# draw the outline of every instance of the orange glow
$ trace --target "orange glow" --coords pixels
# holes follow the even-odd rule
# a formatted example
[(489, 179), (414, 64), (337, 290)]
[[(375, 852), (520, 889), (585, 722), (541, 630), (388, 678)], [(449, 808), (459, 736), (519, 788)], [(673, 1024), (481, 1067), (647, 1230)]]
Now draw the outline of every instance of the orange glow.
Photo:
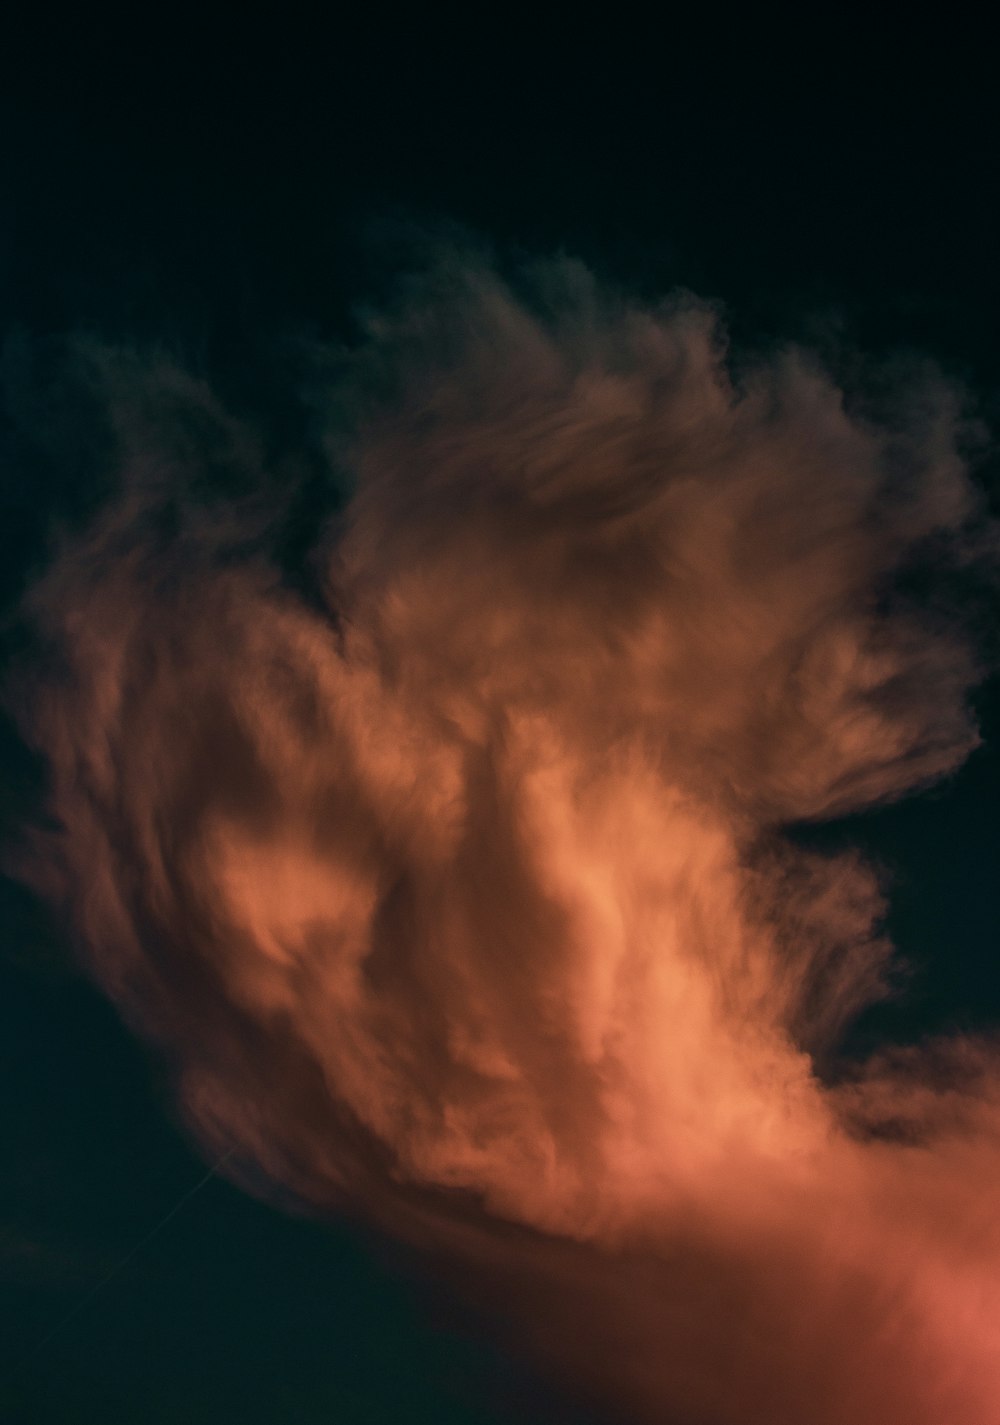
[[(965, 707), (974, 664), (962, 638), (887, 595), (896, 571), (927, 542), (955, 552), (978, 509), (956, 447), (955, 397), (933, 383), (886, 429), (848, 413), (840, 393), (806, 355), (788, 351), (732, 382), (714, 315), (693, 300), (649, 312), (605, 296), (581, 269), (549, 268), (533, 309), (477, 267), (445, 268), (429, 294), (375, 327), (346, 381), (377, 379), (381, 399), (349, 434), (331, 429), (330, 456), (354, 472), (354, 497), (325, 545), (330, 620), (283, 588), (258, 527), (242, 563), (227, 555), (240, 521), (188, 498), (175, 543), (150, 534), (164, 479), (131, 393), (108, 367), (124, 467), (122, 495), (32, 591), (27, 613), (60, 650), (61, 672), (34, 676), (25, 728), (51, 761), (57, 834), (38, 836), (23, 873), (71, 909), (90, 967), (135, 1023), (172, 1052), (193, 1131), (322, 1209), (361, 1214), (454, 1260), (519, 1322), (520, 1338), (581, 1391), (613, 1402), (622, 1419), (825, 1425), (995, 1425), (1000, 1416), (1000, 1231), (993, 1207), (1000, 1170), (1000, 1077), (993, 1048), (951, 1047), (969, 1071), (957, 1101), (921, 1059), (871, 1065), (849, 1087), (824, 1088), (814, 1058), (884, 987), (883, 891), (860, 857), (805, 853), (782, 830), (898, 797), (958, 767), (977, 740)], [(193, 382), (187, 393), (237, 446), (242, 437)], [(876, 1124), (904, 1115), (913, 1127), (906, 1145), (887, 1141)]]

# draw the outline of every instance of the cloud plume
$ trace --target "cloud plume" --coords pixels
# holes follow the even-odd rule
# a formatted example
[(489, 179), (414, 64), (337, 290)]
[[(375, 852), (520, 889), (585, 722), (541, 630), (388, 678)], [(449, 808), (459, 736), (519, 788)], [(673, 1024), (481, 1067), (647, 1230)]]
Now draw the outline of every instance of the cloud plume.
[(883, 1057), (834, 1082), (825, 1070), (847, 1024), (890, 983), (883, 885), (859, 855), (807, 851), (788, 831), (900, 797), (957, 769), (978, 741), (966, 700), (978, 674), (970, 644), (908, 576), (974, 559), (985, 539), (978, 497), (962, 457), (962, 402), (932, 374), (879, 401), (845, 398), (816, 359), (795, 349), (737, 363), (713, 308), (683, 295), (654, 308), (613, 295), (572, 262), (546, 264), (515, 292), (484, 264), (450, 258), (369, 326), (357, 348), (327, 355), (315, 407), (331, 482), (349, 493), (318, 522), (307, 558), (319, 596), (303, 598), (278, 557), (281, 498), (263, 443), (204, 386), (166, 363), (92, 350), (81, 360), (109, 407), (118, 490), (83, 532), (67, 539), (23, 605), (41, 649), (10, 695), (51, 769), (49, 820), (24, 853), (20, 871), (67, 912), (91, 970), (137, 1028), (163, 1048), (192, 1128), (215, 1151), (233, 1146), (243, 1179), (322, 1210), (351, 1212), (464, 1263), (540, 1357), (580, 1393), (638, 1421), (992, 1425), (1000, 1416), (1000, 1232), (995, 1223), (1000, 1087), (992, 1048), (963, 1042)]

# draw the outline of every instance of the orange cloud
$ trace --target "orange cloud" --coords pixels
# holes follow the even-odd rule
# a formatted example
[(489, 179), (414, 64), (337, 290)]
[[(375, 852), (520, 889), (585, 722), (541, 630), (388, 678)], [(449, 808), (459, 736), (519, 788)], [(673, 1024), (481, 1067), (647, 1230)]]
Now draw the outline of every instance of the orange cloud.
[(549, 265), (522, 299), (481, 266), (449, 262), (393, 316), (378, 319), (329, 392), (329, 461), (351, 475), (351, 498), (317, 537), (327, 609), (309, 607), (282, 582), (264, 504), (199, 494), (199, 441), (253, 476), (260, 448), (200, 387), (172, 371), (101, 358), (122, 454), (121, 492), (30, 592), (25, 611), (55, 653), (20, 685), (25, 732), (50, 759), (52, 831), (35, 836), (21, 871), (68, 908), (89, 965), (134, 1024), (170, 1055), (194, 1131), (308, 1205), (360, 1214), (452, 1261), (572, 1386), (641, 1421), (992, 1425), (1000, 1416), (1000, 1240), (990, 1207), (999, 1165), (995, 1051), (963, 1045), (870, 1065), (831, 1089), (816, 1064), (854, 1014), (884, 992), (890, 949), (880, 931), (884, 891), (859, 856), (803, 852), (785, 831), (901, 796), (957, 768), (978, 740), (965, 703), (976, 662), (958, 631), (902, 596), (898, 576), (916, 561), (964, 559), (984, 537), (976, 494), (958, 452), (962, 416), (953, 392), (933, 378), (880, 418), (847, 401), (812, 357), (791, 350), (735, 372), (715, 313), (687, 297), (650, 309), (610, 296), (572, 263)]

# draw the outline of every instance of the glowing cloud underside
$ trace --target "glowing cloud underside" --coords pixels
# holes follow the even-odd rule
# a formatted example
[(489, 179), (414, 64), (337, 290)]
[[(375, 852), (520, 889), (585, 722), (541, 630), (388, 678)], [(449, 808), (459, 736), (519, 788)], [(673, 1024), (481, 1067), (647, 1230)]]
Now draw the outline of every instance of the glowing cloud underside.
[(238, 1173), (319, 1208), (354, 1213), (455, 1260), (565, 1381), (638, 1421), (992, 1425), (1000, 1418), (1000, 1160), (996, 1066), (988, 1050), (955, 1044), (947, 1093), (917, 1059), (871, 1065), (847, 1088), (824, 1088), (815, 1065), (853, 1015), (883, 992), (889, 949), (880, 935), (881, 889), (859, 857), (805, 853), (782, 830), (897, 797), (958, 767), (977, 740), (964, 703), (976, 670), (961, 638), (898, 593), (898, 575), (918, 560), (966, 557), (977, 501), (958, 453), (958, 403), (940, 381), (903, 394), (891, 416), (853, 414), (816, 362), (790, 351), (731, 377), (716, 317), (693, 299), (650, 310), (609, 297), (570, 263), (547, 268), (524, 303), (481, 266), (448, 263), (349, 359), (340, 356), (329, 396), (329, 458), (353, 483), (347, 507), (316, 538), (328, 612), (296, 596), (278, 574), (261, 502), (196, 494), (201, 441), (252, 479), (260, 452), (203, 387), (162, 365), (91, 353), (117, 425), (122, 489), (85, 535), (66, 545), (25, 606), (50, 652), (17, 693), (26, 731), (51, 762), (53, 831), (35, 839), (23, 872), (69, 910), (93, 972), (139, 1030), (164, 1046), (193, 1128), (214, 1151), (236, 1144)]

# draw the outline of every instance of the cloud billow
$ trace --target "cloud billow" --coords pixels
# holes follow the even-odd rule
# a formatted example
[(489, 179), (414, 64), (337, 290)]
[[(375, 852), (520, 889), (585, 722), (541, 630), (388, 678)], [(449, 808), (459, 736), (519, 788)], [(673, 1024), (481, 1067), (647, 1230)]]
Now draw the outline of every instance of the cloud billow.
[(932, 1423), (997, 1419), (1000, 1242), (988, 1206), (999, 1163), (993, 1050), (963, 1042), (861, 1066), (847, 1084), (826, 1086), (816, 1065), (854, 1015), (885, 993), (893, 953), (882, 932), (884, 887), (858, 854), (805, 851), (787, 830), (898, 798), (955, 770), (978, 741), (967, 698), (979, 675), (970, 643), (945, 615), (905, 592), (907, 574), (973, 560), (990, 540), (964, 460), (962, 402), (933, 375), (879, 410), (846, 399), (816, 359), (792, 348), (737, 367), (714, 309), (685, 295), (653, 308), (613, 295), (572, 262), (541, 266), (517, 293), (484, 264), (449, 256), (327, 366), (317, 406), (328, 461), (350, 497), (318, 525), (309, 557), (322, 594), (308, 602), (288, 583), (279, 558), (281, 500), (260, 440), (202, 385), (165, 362), (91, 350), (85, 365), (107, 402), (120, 471), (117, 492), (81, 534), (66, 539), (23, 606), (48, 656), (24, 671), (11, 696), (51, 769), (50, 824), (29, 842), (21, 872), (67, 910), (90, 968), (133, 1024), (163, 1048), (192, 1128), (215, 1152), (235, 1148), (233, 1172), (318, 1209), (351, 1213), (454, 1258), (562, 1378), (640, 1421)]

